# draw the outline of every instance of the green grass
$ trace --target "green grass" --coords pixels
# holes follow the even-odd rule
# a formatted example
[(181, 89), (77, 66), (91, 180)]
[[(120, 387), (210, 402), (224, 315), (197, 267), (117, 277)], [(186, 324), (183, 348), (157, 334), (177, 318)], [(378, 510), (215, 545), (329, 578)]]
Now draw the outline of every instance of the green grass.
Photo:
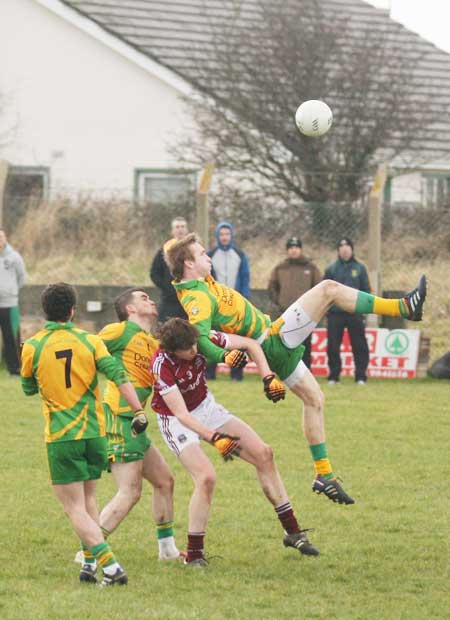
[[(219, 401), (245, 419), (271, 444), (302, 526), (316, 528), (310, 538), (321, 550), (321, 558), (306, 558), (282, 546), (282, 532), (272, 509), (259, 491), (252, 468), (242, 462), (222, 463), (212, 448), (206, 447), (218, 470), (218, 483), (206, 543), (208, 554), (221, 556), (205, 571), (188, 570), (180, 564), (161, 565), (157, 560), (157, 545), (149, 513), (150, 491), (146, 487), (142, 500), (110, 540), (116, 553), (130, 575), (129, 587), (103, 590), (77, 584), (77, 565), (72, 562), (78, 543), (52, 492), (48, 477), (39, 399), (22, 397), (19, 382), (0, 371), (0, 405), (3, 433), (2, 465), (0, 619), (47, 620), (105, 618), (109, 620), (277, 619), (440, 619), (449, 618), (448, 521), (449, 444), (448, 383), (428, 380), (413, 382), (373, 381), (364, 389), (348, 381), (331, 388), (324, 384), (329, 452), (336, 471), (345, 479), (345, 487), (358, 501), (353, 507), (338, 506), (311, 493), (312, 466), (308, 448), (301, 432), (299, 404), (291, 394), (285, 402), (274, 405), (262, 397), (259, 381), (252, 377), (240, 385), (221, 378), (211, 386)], [(192, 487), (188, 477), (164, 446), (152, 417), (150, 431), (176, 475), (176, 529), (179, 545), (184, 547), (188, 503)], [(99, 485), (99, 500), (102, 505), (113, 493), (112, 481), (106, 475)]]

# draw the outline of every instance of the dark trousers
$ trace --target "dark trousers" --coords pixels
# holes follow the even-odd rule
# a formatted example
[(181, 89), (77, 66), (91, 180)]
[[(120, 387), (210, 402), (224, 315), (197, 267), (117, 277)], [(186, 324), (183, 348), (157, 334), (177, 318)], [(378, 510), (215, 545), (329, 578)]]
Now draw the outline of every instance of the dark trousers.
[(19, 333), (18, 316), (19, 318), (18, 308), (0, 308), (0, 326), (2, 334), (3, 344), (3, 352), (7, 368), (10, 374), (19, 374), (20, 370), (19, 351), (19, 343), (20, 337)]
[[(244, 373), (243, 368), (230, 368), (230, 378), (234, 380), (239, 381), (243, 380)], [(217, 364), (212, 364), (207, 366), (206, 371), (206, 379), (212, 380), (216, 379), (216, 372)]]
[(305, 350), (303, 355), (302, 360), (309, 370), (311, 366), (311, 345), (312, 335), (311, 335), (301, 343), (305, 346)]
[(344, 329), (347, 328), (349, 334), (355, 365), (355, 381), (366, 381), (367, 375), (367, 369), (369, 361), (369, 354), (367, 342), (365, 335), (365, 325), (363, 315), (353, 314), (330, 313), (328, 316), (328, 350), (329, 380), (338, 381), (341, 373), (341, 367), (340, 348), (343, 337)]

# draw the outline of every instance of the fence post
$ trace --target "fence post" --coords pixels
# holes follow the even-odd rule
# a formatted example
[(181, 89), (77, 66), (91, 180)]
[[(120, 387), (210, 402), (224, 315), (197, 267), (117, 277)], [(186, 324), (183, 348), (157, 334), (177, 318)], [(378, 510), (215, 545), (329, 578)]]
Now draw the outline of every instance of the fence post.
[(8, 162), (4, 160), (0, 160), (0, 226), (3, 226), (4, 222), (3, 223), (4, 209), (4, 198), (5, 192), (8, 173), (9, 166)]
[(213, 172), (214, 172), (214, 162), (209, 161), (205, 164), (202, 175), (197, 192), (196, 209), (196, 231), (199, 235), (206, 249), (209, 247), (209, 222), (208, 199), (208, 195), (210, 190)]
[[(368, 206), (369, 211), (368, 216), (368, 227), (369, 253), (368, 257), (369, 277), (375, 294), (379, 295), (381, 288), (381, 241), (382, 211), (384, 188), (387, 176), (387, 164), (381, 164), (378, 169), (374, 182), (369, 195)], [(379, 324), (377, 315), (369, 315), (367, 319), (368, 326), (375, 327)]]

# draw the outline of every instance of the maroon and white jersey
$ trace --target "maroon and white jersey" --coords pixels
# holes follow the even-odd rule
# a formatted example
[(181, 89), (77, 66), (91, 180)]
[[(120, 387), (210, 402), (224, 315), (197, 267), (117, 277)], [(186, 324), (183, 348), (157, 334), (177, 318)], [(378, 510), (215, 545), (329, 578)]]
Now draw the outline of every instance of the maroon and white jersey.
[[(165, 403), (163, 396), (178, 387), (183, 397), (188, 411), (192, 411), (202, 403), (208, 393), (205, 376), (206, 366), (206, 359), (200, 352), (190, 361), (183, 360), (158, 348), (152, 360), (150, 369), (154, 377), (153, 394), (151, 405), (156, 413), (164, 415), (174, 415)], [(216, 345), (223, 348), (228, 348), (228, 336), (222, 332), (210, 331), (210, 340)]]

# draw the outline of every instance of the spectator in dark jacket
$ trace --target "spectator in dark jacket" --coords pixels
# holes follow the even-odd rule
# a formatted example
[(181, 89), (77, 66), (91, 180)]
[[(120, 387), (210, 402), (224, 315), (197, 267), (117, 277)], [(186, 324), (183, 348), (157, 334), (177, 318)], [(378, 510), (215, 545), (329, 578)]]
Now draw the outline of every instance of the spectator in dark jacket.
[[(216, 281), (226, 285), (236, 290), (245, 297), (249, 299), (250, 291), (250, 276), (249, 265), (247, 257), (243, 251), (235, 247), (234, 240), (234, 229), (232, 224), (226, 221), (221, 221), (216, 228), (216, 234), (217, 246), (207, 253), (212, 258), (212, 274)], [(242, 380), (243, 376), (243, 369), (237, 369), (231, 368), (231, 378), (235, 380)], [(211, 379), (215, 378), (215, 366), (208, 366), (207, 377)]]
[[(329, 372), (328, 383), (333, 384), (339, 383), (341, 368), (340, 348), (343, 337), (344, 329), (347, 328), (349, 334), (355, 365), (355, 381), (362, 386), (367, 382), (367, 369), (369, 361), (369, 354), (367, 342), (365, 335), (365, 321), (362, 315), (344, 312), (336, 306), (332, 306), (327, 316), (328, 324), (328, 358)], [(337, 243), (338, 259), (326, 269), (324, 279), (330, 279), (370, 294), (371, 288), (367, 271), (364, 264), (356, 259), (354, 255), (354, 246), (351, 239), (344, 237)]]
[[(303, 254), (302, 240), (297, 237), (292, 237), (286, 242), (287, 257), (272, 270), (268, 286), (268, 290), (270, 298), (278, 307), (280, 314), (282, 313), (303, 294), (312, 288), (322, 280), (322, 276), (321, 272), (315, 264)], [(302, 359), (306, 366), (310, 369), (311, 361), (311, 335), (303, 343), (305, 347), (305, 351)]]
[[(159, 316), (158, 314), (159, 321), (163, 322), (172, 317), (187, 318), (185, 311), (179, 302), (174, 288), (171, 283), (173, 279), (165, 260), (163, 248), (160, 248), (153, 259), (150, 271), (150, 277), (153, 282), (160, 290)], [(172, 239), (179, 240), (189, 233), (186, 220), (182, 217), (175, 217), (171, 223), (171, 231)]]

